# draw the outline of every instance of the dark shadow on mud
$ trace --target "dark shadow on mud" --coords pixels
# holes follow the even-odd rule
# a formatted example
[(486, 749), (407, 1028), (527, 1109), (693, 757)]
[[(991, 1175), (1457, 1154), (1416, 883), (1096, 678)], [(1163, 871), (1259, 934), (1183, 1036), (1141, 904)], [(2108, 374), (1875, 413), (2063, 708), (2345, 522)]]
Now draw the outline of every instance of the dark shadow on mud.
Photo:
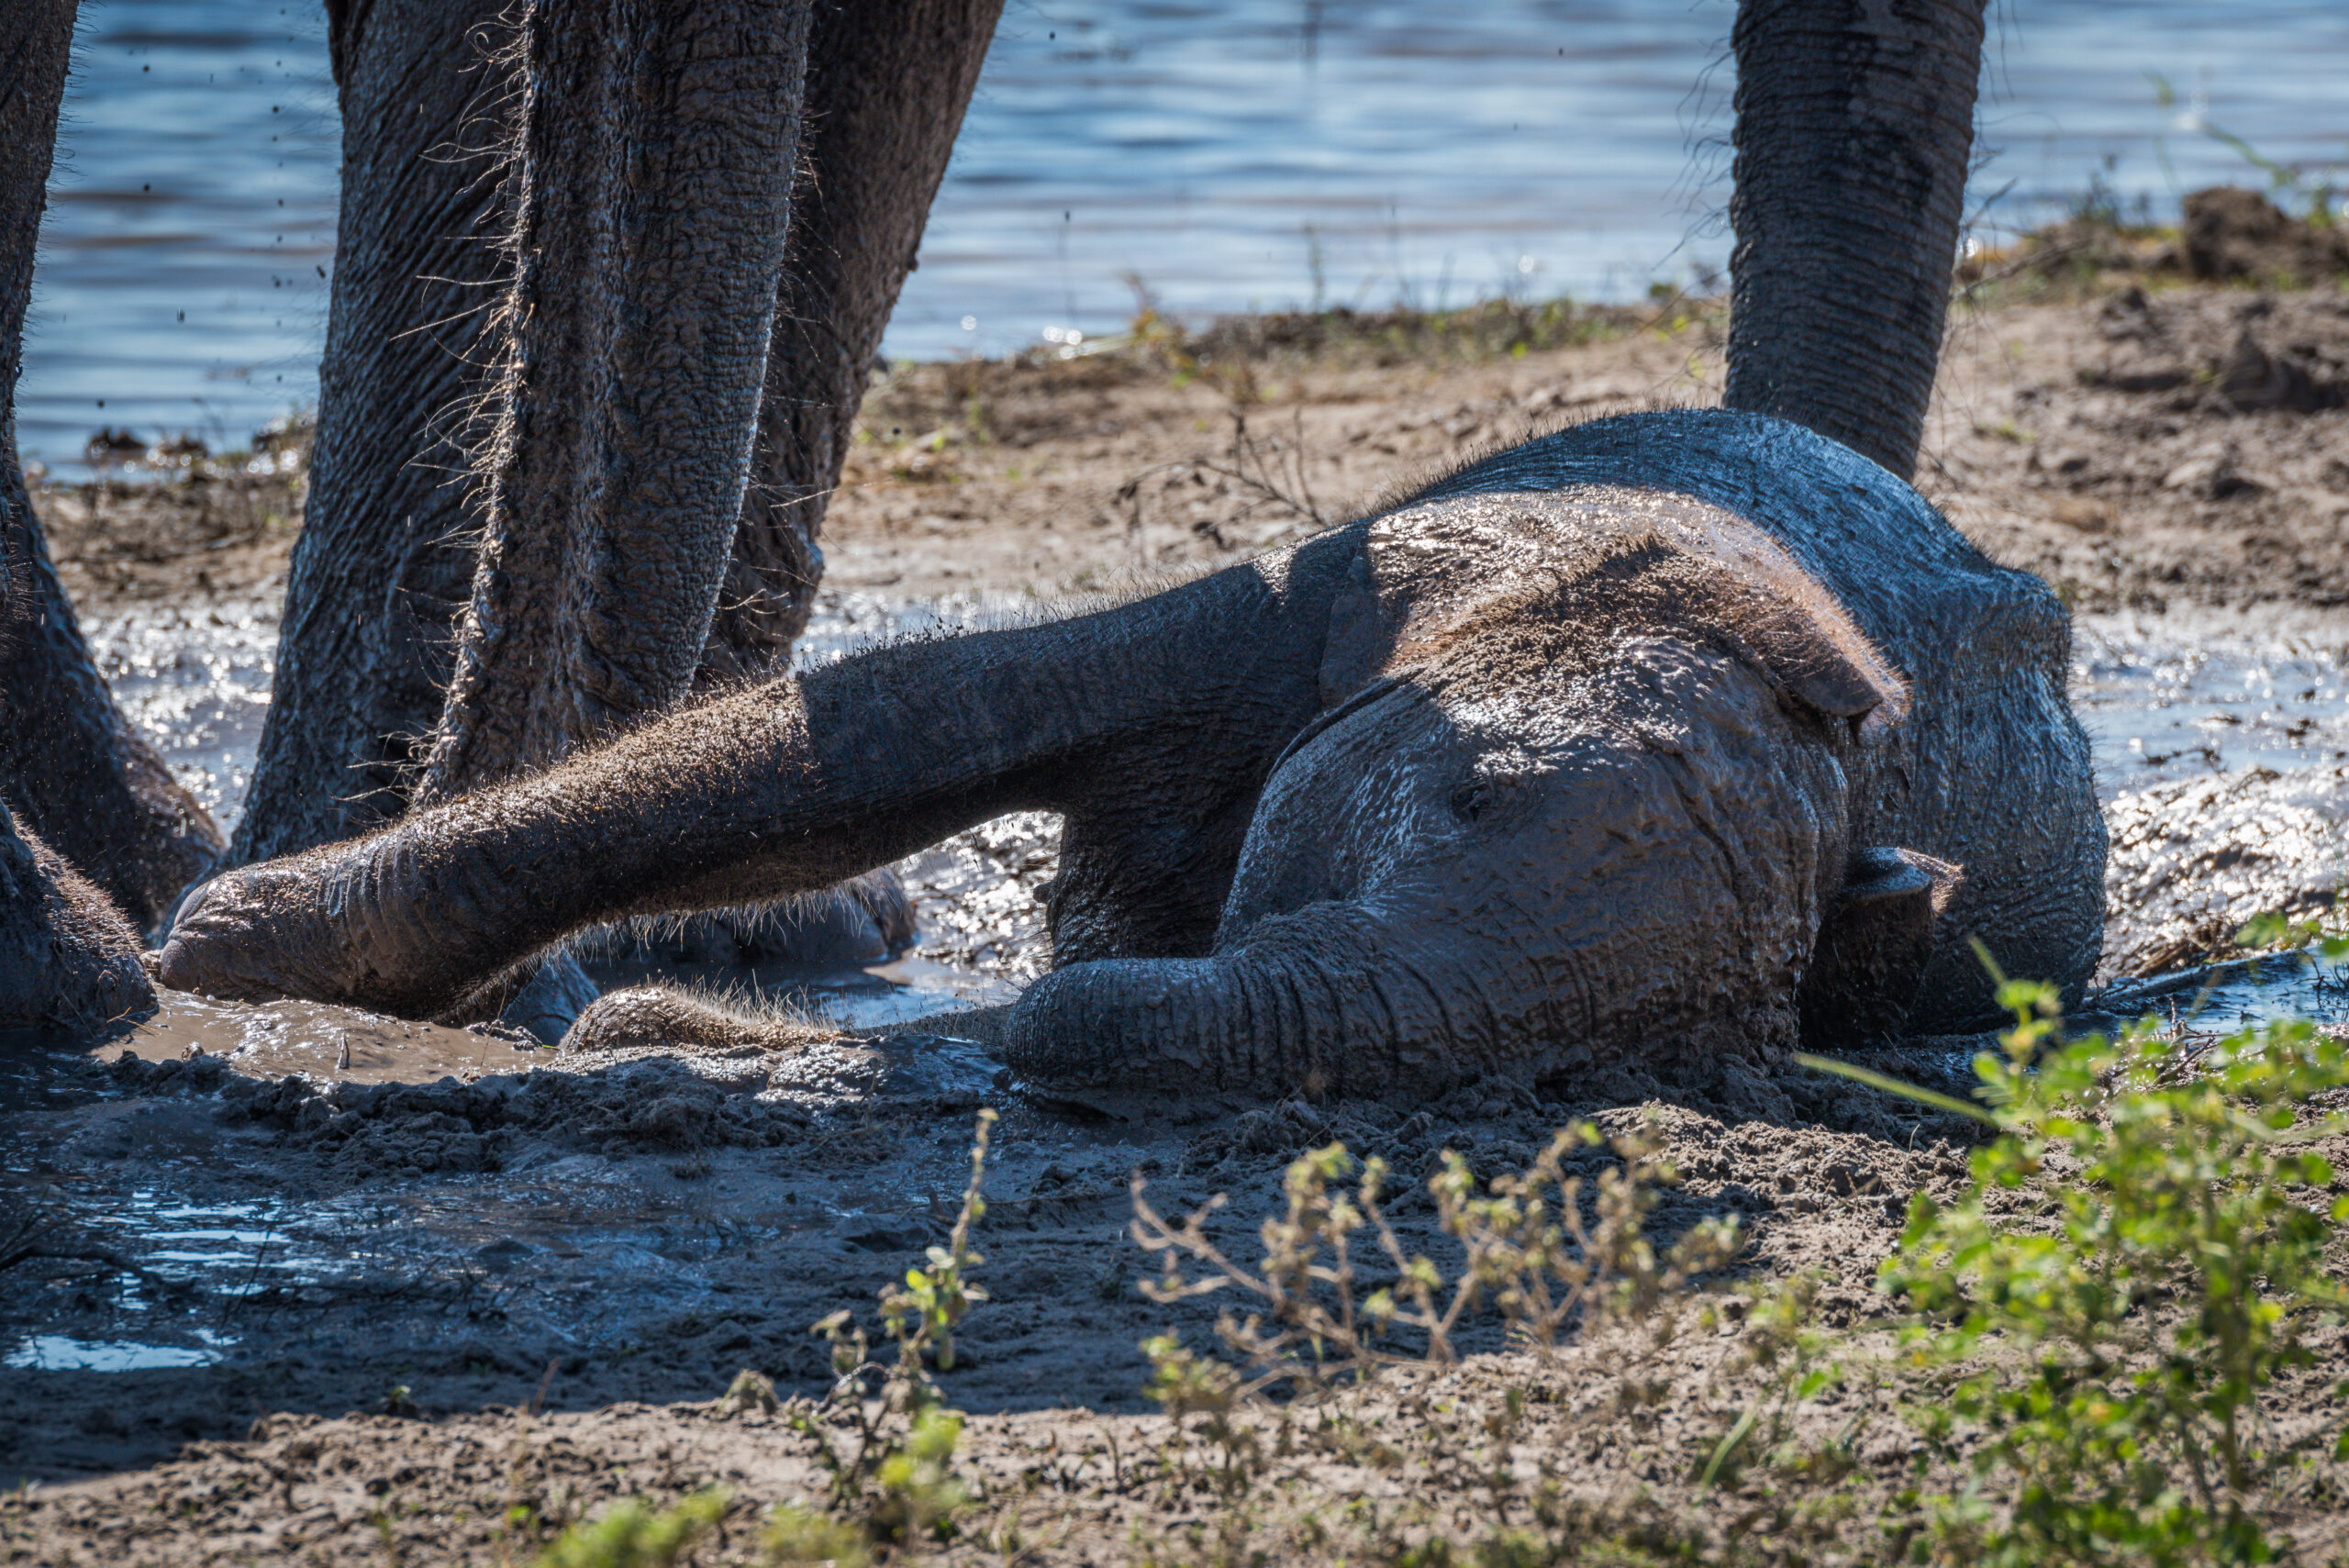
[[(965, 1409), (1144, 1408), (1141, 1338), (1172, 1328), (1206, 1345), (1223, 1298), (1152, 1306), (1135, 1288), (1155, 1268), (1126, 1237), (1136, 1171), (1160, 1212), (1176, 1216), (1225, 1192), (1213, 1234), (1244, 1262), (1289, 1160), (1334, 1140), (1390, 1163), (1390, 1214), (1407, 1248), (1451, 1262), (1424, 1179), (1455, 1149), (1485, 1177), (1530, 1165), (1556, 1128), (1587, 1117), (1613, 1134), (1654, 1118), (1682, 1177), (1649, 1222), (1661, 1241), (1709, 1215), (1741, 1214), (1753, 1238), (1742, 1266), (1769, 1275), (1888, 1251), (1911, 1193), (1955, 1191), (1975, 1124), (1797, 1066), (1682, 1068), (1671, 1078), (1623, 1064), (1568, 1084), (1477, 1084), (1422, 1104), (1041, 1095), (1013, 1080), (984, 1046), (985, 1015), (951, 1013), (884, 1039), (718, 1056), (640, 1051), (584, 1061), (485, 1036), (277, 1003), (239, 1011), (239, 1054), (169, 1055), (162, 1031), (78, 1050), (27, 1037), (0, 1042), (0, 1440), (17, 1479), (61, 1480), (157, 1462), (190, 1440), (239, 1439), (265, 1412), (429, 1417), (495, 1406), (573, 1409), (714, 1400), (744, 1367), (768, 1373), (785, 1392), (818, 1393), (829, 1373), (813, 1322), (844, 1306), (873, 1324), (875, 1299), (952, 1227), (978, 1106), (999, 1108), (979, 1239), (991, 1300), (966, 1322), (948, 1392)], [(2246, 1013), (2341, 1014), (2341, 979), (2288, 956), (2113, 988), (2089, 1026), (2150, 1012), (2185, 1030), (2231, 1028)], [(1987, 1036), (1961, 1036), (1857, 1053), (1858, 1063), (1948, 1094), (1967, 1095)], [(1820, 1301), (1829, 1320), (1858, 1321), (1882, 1304), (1851, 1287)], [(168, 996), (163, 1018), (206, 1039), (201, 1004)], [(1498, 1348), (1497, 1319), (1464, 1336), (1469, 1350)], [(1572, 1168), (1594, 1178), (1610, 1157), (1591, 1150)]]
[[(974, 1043), (942, 1033), (806, 1049), (785, 1060), (643, 1055), (582, 1065), (535, 1052), (529, 1069), (417, 1082), (247, 1077), (217, 1055), (150, 1061), (17, 1042), (0, 1053), (1, 1230), (19, 1239), (0, 1295), (0, 1446), (25, 1477), (61, 1480), (152, 1463), (191, 1440), (237, 1439), (268, 1411), (423, 1417), (499, 1405), (572, 1409), (714, 1399), (745, 1366), (808, 1394), (829, 1380), (825, 1351), (808, 1326), (842, 1306), (861, 1313), (952, 1227), (977, 1106), (1001, 1107), (980, 1239), (992, 1300), (968, 1322), (948, 1389), (964, 1408), (1143, 1408), (1141, 1338), (1171, 1327), (1208, 1341), (1218, 1299), (1171, 1308), (1141, 1300), (1135, 1283), (1153, 1270), (1125, 1237), (1135, 1171), (1163, 1212), (1231, 1195), (1216, 1233), (1243, 1260), (1289, 1159), (1332, 1140), (1386, 1158), (1397, 1174), (1393, 1216), (1408, 1247), (1448, 1259), (1422, 1180), (1454, 1148), (1484, 1175), (1525, 1166), (1559, 1126), (1586, 1115), (1619, 1131), (1647, 1114), (1662, 1120), (1687, 1181), (1653, 1217), (1660, 1236), (1734, 1208), (1765, 1238), (1784, 1216), (1858, 1228), (1886, 1244), (1909, 1191), (1954, 1171), (1963, 1124), (1794, 1071), (1710, 1085), (1671, 1085), (1635, 1074), (1560, 1099), (1521, 1086), (1464, 1089), (1430, 1105), (1074, 1101), (1030, 1095)], [(1470, 1348), (1498, 1348), (1497, 1321), (1467, 1337)]]

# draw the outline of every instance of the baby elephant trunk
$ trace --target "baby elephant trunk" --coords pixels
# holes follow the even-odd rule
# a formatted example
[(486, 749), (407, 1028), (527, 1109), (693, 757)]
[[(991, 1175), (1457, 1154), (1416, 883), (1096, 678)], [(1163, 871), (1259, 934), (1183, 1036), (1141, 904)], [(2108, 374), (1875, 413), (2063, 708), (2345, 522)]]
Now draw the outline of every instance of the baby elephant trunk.
[(1004, 1058), (1021, 1074), (1065, 1086), (1187, 1094), (1208, 1091), (1300, 1092), (1313, 1097), (1441, 1089), (1505, 1065), (1512, 1053), (1505, 1031), (1474, 995), (1434, 978), (1444, 966), (1406, 951), (1359, 906), (1330, 903), (1265, 920), (1232, 951), (1200, 959), (1098, 961), (1052, 972), (1033, 984), (1005, 1021)]
[[(1538, 1071), (1545, 1060), (1589, 1060), (1620, 1048), (1642, 1029), (1637, 1009), (1618, 1018), (1580, 993), (1561, 968), (1536, 1020), (1495, 1006), (1511, 988), (1502, 973), (1413, 948), (1410, 925), (1382, 921), (1359, 904), (1326, 903), (1262, 921), (1233, 951), (1197, 960), (1103, 960), (1050, 973), (1032, 985), (1005, 1022), (1003, 1055), (1018, 1073), (1061, 1085), (1164, 1093), (1300, 1091), (1311, 1096), (1440, 1092), (1486, 1074)], [(1912, 851), (1875, 847), (1855, 851), (1818, 938), (1797, 997), (1802, 1040), (1812, 1050), (1849, 1050), (1897, 1039), (1927, 967), (1936, 917), (1964, 881), (1959, 868)], [(1699, 1056), (1750, 1049), (1760, 1018), (1694, 1020), (1650, 1018), (1652, 1033)]]
[(1962, 868), (1912, 850), (1873, 847), (1854, 851), (1848, 862), (1844, 882), (1828, 913), (1798, 995), (1801, 1037), (1806, 1047), (1815, 1051), (1851, 1050), (1887, 1043), (1899, 1036), (1919, 992), (1932, 950), (1935, 923), (1964, 883)]

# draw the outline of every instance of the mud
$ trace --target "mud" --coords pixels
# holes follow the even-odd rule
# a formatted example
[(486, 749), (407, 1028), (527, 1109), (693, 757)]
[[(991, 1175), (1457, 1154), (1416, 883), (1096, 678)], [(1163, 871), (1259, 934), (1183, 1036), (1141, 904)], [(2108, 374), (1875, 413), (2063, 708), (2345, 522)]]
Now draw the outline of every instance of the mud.
[[(839, 1305), (867, 1304), (952, 1223), (974, 1110), (1002, 1106), (986, 1234), (994, 1306), (971, 1323), (954, 1387), (972, 1408), (1138, 1407), (1144, 1368), (1133, 1347), (1167, 1316), (1134, 1296), (1141, 1257), (1123, 1242), (1130, 1174), (1145, 1173), (1162, 1207), (1184, 1207), (1230, 1190), (1243, 1216), (1270, 1204), (1286, 1161), (1333, 1138), (1381, 1151), (1413, 1180), (1448, 1146), (1493, 1169), (1526, 1162), (1553, 1128), (1579, 1113), (1662, 1096), (1719, 1118), (1690, 1135), (1693, 1173), (1675, 1224), (1727, 1206), (1758, 1218), (1820, 1213), (1807, 1167), (1843, 1162), (1842, 1187), (1877, 1193), (1857, 1222), (1887, 1232), (1898, 1200), (1936, 1171), (1958, 1169), (1944, 1141), (1959, 1130), (1818, 1078), (1590, 1084), (1574, 1102), (1465, 1093), (1431, 1106), (1076, 1104), (1025, 1093), (973, 1043), (933, 1033), (758, 1058), (572, 1059), (489, 1041), (491, 1073), (418, 1083), (384, 1073), (397, 1029), (350, 1015), (310, 1018), (308, 1029), (377, 1040), (376, 1060), (273, 1079), (246, 1076), (236, 1054), (150, 1060), (134, 1051), (14, 1056), (10, 1214), (66, 1254), (17, 1265), (2, 1326), (14, 1371), (0, 1375), (0, 1440), (43, 1479), (152, 1462), (190, 1436), (229, 1436), (263, 1408), (339, 1414), (406, 1387), (406, 1401), (431, 1413), (528, 1400), (551, 1365), (554, 1407), (711, 1397), (745, 1365), (805, 1392), (821, 1385), (827, 1362), (807, 1326)], [(67, 1342), (143, 1362), (94, 1382), (53, 1375)], [(1412, 1246), (1436, 1248), (1424, 1193), (1395, 1206)], [(1965, 1041), (1920, 1065), (1953, 1072)], [(1898, 1153), (1865, 1156), (1865, 1132)]]
[[(1818, 1269), (1829, 1322), (1864, 1321), (1906, 1196), (1960, 1180), (1968, 1127), (1820, 1076), (1616, 1077), (1536, 1091), (1464, 1091), (1433, 1105), (1079, 1102), (1031, 1092), (987, 1055), (985, 1015), (1048, 962), (1036, 889), (1052, 873), (1055, 822), (1037, 815), (993, 823), (902, 863), (921, 940), (896, 962), (825, 972), (677, 962), (657, 940), (596, 960), (614, 983), (662, 970), (850, 1029), (851, 1040), (747, 1052), (581, 1054), (299, 1003), (233, 1007), (173, 995), (153, 1021), (90, 1049), (0, 1041), (0, 1481), (39, 1483), (0, 1518), (0, 1535), (37, 1561), (524, 1561), (532, 1543), (499, 1523), (518, 1501), (543, 1525), (635, 1494), (668, 1498), (711, 1480), (737, 1488), (736, 1519), (811, 1488), (809, 1448), (770, 1416), (713, 1403), (744, 1367), (807, 1394), (828, 1379), (816, 1318), (873, 1302), (952, 1225), (975, 1109), (1002, 1111), (980, 1242), (991, 1299), (968, 1320), (949, 1395), (974, 1413), (968, 1462), (1008, 1496), (1054, 1473), (1062, 1560), (1100, 1560), (1182, 1518), (1130, 1502), (1119, 1457), (1157, 1441), (1137, 1341), (1172, 1326), (1204, 1342), (1216, 1302), (1153, 1307), (1135, 1288), (1153, 1266), (1126, 1238), (1134, 1172), (1163, 1212), (1231, 1194), (1216, 1232), (1243, 1257), (1288, 1158), (1336, 1138), (1394, 1164), (1404, 1244), (1448, 1258), (1422, 1182), (1445, 1147), (1488, 1173), (1525, 1162), (1564, 1120), (1660, 1118), (1687, 1180), (1655, 1217), (1665, 1236), (1710, 1213), (1745, 1216), (1753, 1278)], [(2297, 959), (2232, 963), (2233, 928), (2264, 907), (2317, 912), (2341, 884), (2349, 725), (2349, 476), (2343, 384), (2349, 322), (2338, 295), (2156, 287), (2078, 300), (1981, 304), (1959, 323), (1929, 439), (1928, 488), (1986, 548), (2055, 581), (2081, 609), (2075, 679), (2116, 840), (2101, 1023), (2149, 1012), (2188, 1035), (2282, 1010), (2342, 1021), (2349, 985)], [(827, 545), (831, 573), (806, 660), (831, 659), (861, 639), (1020, 614), (1043, 599), (1227, 561), (1494, 440), (1628, 402), (1703, 396), (1719, 383), (1719, 313), (1685, 300), (1534, 343), (1523, 356), (1397, 328), (1140, 342), (1099, 358), (903, 369), (877, 386)], [(264, 709), (288, 527), (264, 495), (257, 528), (178, 479), (135, 492), (42, 494), (53, 541), (119, 693), (225, 819), (232, 818)], [(1619, 1495), (1684, 1473), (1654, 1455), (1720, 1429), (1709, 1405), (1642, 1437), (1566, 1380), (1528, 1429)], [(1963, 1093), (1972, 1038), (1917, 1042), (1872, 1064)], [(1494, 1391), (1475, 1367), (1430, 1386), (1466, 1420)], [(1670, 1362), (1694, 1378), (1723, 1353), (1700, 1337)], [(2291, 1394), (2282, 1423), (2310, 1421), (2322, 1392)], [(286, 507), (299, 501), (299, 470), (268, 477)], [(1896, 1480), (1909, 1460), (1896, 1445), (1867, 1462)]]
[(2183, 607), (2166, 615), (2081, 616), (2076, 622), (2075, 703), (2094, 746), (2110, 841), (2104, 978), (2141, 977), (2231, 954), (2235, 933), (2256, 914), (2277, 909), (2301, 921), (2328, 914), (2349, 874), (2349, 621), (2286, 608), (2252, 616)]

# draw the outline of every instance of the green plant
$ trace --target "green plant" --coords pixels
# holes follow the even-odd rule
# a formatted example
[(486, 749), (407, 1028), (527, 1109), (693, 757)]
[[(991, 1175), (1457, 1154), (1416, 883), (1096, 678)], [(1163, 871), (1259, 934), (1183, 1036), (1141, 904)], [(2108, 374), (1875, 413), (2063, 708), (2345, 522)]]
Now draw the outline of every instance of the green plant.
[(971, 1230), (986, 1211), (982, 1193), (990, 1126), (997, 1118), (994, 1111), (983, 1108), (978, 1115), (971, 1154), (971, 1173), (960, 1211), (946, 1245), (927, 1248), (927, 1266), (907, 1270), (903, 1289), (884, 1295), (881, 1312), (888, 1333), (899, 1347), (901, 1361), (909, 1356), (917, 1371), (924, 1354), (933, 1357), (941, 1371), (952, 1371), (954, 1361), (952, 1331), (974, 1305), (986, 1299), (985, 1290), (966, 1279), (966, 1273), (985, 1261), (970, 1245)]
[(2267, 1560), (2255, 1496), (2278, 1458), (2258, 1416), (2257, 1396), (2286, 1370), (2311, 1363), (2307, 1333), (2344, 1295), (2322, 1267), (2323, 1250), (2349, 1212), (2349, 1199), (2327, 1199), (2333, 1169), (2309, 1143), (2340, 1122), (2302, 1123), (2310, 1097), (2349, 1084), (2343, 1046), (2300, 1021), (2265, 1024), (2199, 1049), (2162, 1039), (2147, 1022), (2112, 1042), (2097, 1036), (2065, 1044), (2052, 986), (2004, 982), (1999, 999), (2016, 1017), (2001, 1055), (1976, 1063), (1996, 1140), (1974, 1152), (1967, 1193), (1946, 1207), (1920, 1193), (1881, 1283), (1921, 1315), (1902, 1337), (1907, 1367), (1919, 1381), (1913, 1418), (1943, 1453), (1964, 1456), (1976, 1479), (1967, 1496), (1925, 1499), (1929, 1527), (1951, 1557), (2002, 1563), (2132, 1560), (2154, 1564)]
[(670, 1509), (656, 1511), (638, 1498), (624, 1501), (596, 1520), (575, 1525), (548, 1547), (538, 1560), (538, 1568), (674, 1568), (700, 1540), (717, 1527), (726, 1509), (727, 1496), (723, 1489), (713, 1487), (696, 1492)]
[[(1586, 1219), (1583, 1178), (1564, 1169), (1577, 1152), (1609, 1142), (1591, 1123), (1563, 1129), (1526, 1171), (1496, 1176), (1482, 1191), (1464, 1158), (1446, 1149), (1429, 1184), (1442, 1229), (1462, 1247), (1463, 1265), (1450, 1279), (1425, 1255), (1406, 1255), (1381, 1204), (1388, 1167), (1375, 1156), (1364, 1162), (1353, 1195), (1338, 1185), (1357, 1165), (1341, 1143), (1311, 1151), (1287, 1168), (1285, 1212), (1262, 1222), (1263, 1262), (1253, 1270), (1236, 1264), (1207, 1238), (1206, 1221), (1224, 1203), (1220, 1195), (1175, 1226), (1151, 1208), (1139, 1176), (1133, 1185), (1135, 1242), (1163, 1261), (1163, 1277), (1141, 1287), (1152, 1299), (1169, 1303), (1230, 1289), (1255, 1297), (1261, 1308), (1241, 1318), (1223, 1313), (1218, 1335), (1254, 1374), (1234, 1396), (1242, 1398), (1277, 1382), (1316, 1388), (1400, 1362), (1456, 1362), (1456, 1335), (1468, 1311), (1486, 1301), (1503, 1316), (1510, 1342), (1546, 1356), (1567, 1331), (1648, 1323), (1668, 1338), (1671, 1314), (1659, 1310), (1698, 1276), (1724, 1267), (1742, 1244), (1736, 1218), (1700, 1220), (1660, 1255), (1642, 1231), (1661, 1188), (1677, 1181), (1654, 1129), (1643, 1126), (1610, 1140), (1619, 1163), (1599, 1174)], [(1397, 1277), (1362, 1295), (1353, 1258), (1354, 1235), (1367, 1226)], [(1196, 1279), (1182, 1273), (1183, 1258), (1206, 1266)]]
[[(1159, 1335), (1144, 1340), (1141, 1348), (1153, 1371), (1145, 1392), (1181, 1429), (1187, 1418), (1198, 1417), (1195, 1434), (1215, 1446), (1219, 1459), (1211, 1478), (1217, 1491), (1229, 1502), (1247, 1492), (1263, 1454), (1255, 1425), (1242, 1418), (1248, 1388), (1241, 1373), (1219, 1360), (1199, 1355), (1183, 1347), (1177, 1335)], [(1179, 1467), (1179, 1454), (1171, 1445), (1160, 1458), (1170, 1470)]]
[(1775, 1469), (1815, 1481), (1838, 1479), (1854, 1466), (1850, 1446), (1858, 1417), (1825, 1446), (1804, 1450), (1790, 1441), (1794, 1416), (1799, 1407), (1846, 1379), (1842, 1337), (1819, 1327), (1816, 1320), (1817, 1281), (1799, 1274), (1792, 1278), (1741, 1287), (1743, 1333), (1733, 1367), (1757, 1370), (1764, 1374), (1759, 1390), (1708, 1453), (1695, 1479), (1699, 1492), (1732, 1485), (1756, 1453), (1766, 1455)]
[(772, 1516), (764, 1541), (765, 1561), (771, 1564), (829, 1563), (838, 1568), (864, 1568), (873, 1559), (868, 1535), (820, 1511), (796, 1503), (779, 1507)]
[[(951, 1465), (964, 1423), (962, 1413), (947, 1407), (930, 1369), (953, 1367), (953, 1329), (986, 1293), (967, 1276), (984, 1259), (971, 1245), (971, 1231), (985, 1213), (983, 1187), (993, 1110), (978, 1112), (963, 1203), (946, 1245), (928, 1248), (927, 1264), (908, 1271), (903, 1285), (883, 1293), (880, 1318), (897, 1352), (889, 1365), (873, 1360), (866, 1333), (844, 1309), (813, 1326), (830, 1344), (835, 1385), (819, 1404), (796, 1399), (785, 1410), (792, 1428), (816, 1443), (816, 1458), (829, 1478), (823, 1509), (794, 1506), (777, 1511), (766, 1542), (770, 1562), (862, 1561), (874, 1546), (952, 1537), (954, 1517), (971, 1498)], [(856, 1544), (856, 1553), (841, 1551), (843, 1541)]]

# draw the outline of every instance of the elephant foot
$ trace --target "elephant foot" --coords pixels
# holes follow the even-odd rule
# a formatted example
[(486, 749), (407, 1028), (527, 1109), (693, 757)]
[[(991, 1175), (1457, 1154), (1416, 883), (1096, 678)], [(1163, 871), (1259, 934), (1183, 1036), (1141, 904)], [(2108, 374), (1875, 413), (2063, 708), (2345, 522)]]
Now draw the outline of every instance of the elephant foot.
[(765, 966), (836, 972), (886, 962), (914, 944), (914, 906), (895, 873), (883, 867), (822, 891), (763, 905), (706, 911), (677, 921), (663, 920), (603, 943), (600, 956), (653, 967), (740, 968)]
[(544, 1044), (552, 1045), (562, 1040), (583, 1012), (597, 1001), (601, 991), (568, 950), (559, 950), (540, 957), (515, 994), (499, 1011), (496, 1021), (508, 1028), (520, 1029)]
[(564, 1053), (599, 1053), (638, 1049), (674, 1049), (694, 1053), (724, 1055), (781, 1053), (839, 1037), (836, 1029), (661, 987), (636, 987), (607, 993), (584, 1008), (557, 1046)]
[(350, 877), (338, 874), (325, 852), (238, 868), (185, 891), (149, 968), (161, 984), (228, 1001), (265, 1001), (289, 996), (366, 1006), (410, 1018), (428, 1018), (445, 1009), (452, 999), (446, 992), (408, 997), (385, 986), (379, 967), (354, 951), (330, 911), (340, 906)]
[(95, 1035), (116, 1024), (152, 1013), (156, 1004), (134, 929), (101, 892), (28, 832), (21, 831), (0, 806), (0, 1028), (62, 1029), (80, 1038)]
[(564, 1036), (579, 1015), (601, 995), (602, 987), (589, 976), (568, 948), (557, 948), (515, 966), (484, 984), (432, 1021), (457, 1028), (487, 1023), (525, 1033), (543, 1044), (553, 1045)]

